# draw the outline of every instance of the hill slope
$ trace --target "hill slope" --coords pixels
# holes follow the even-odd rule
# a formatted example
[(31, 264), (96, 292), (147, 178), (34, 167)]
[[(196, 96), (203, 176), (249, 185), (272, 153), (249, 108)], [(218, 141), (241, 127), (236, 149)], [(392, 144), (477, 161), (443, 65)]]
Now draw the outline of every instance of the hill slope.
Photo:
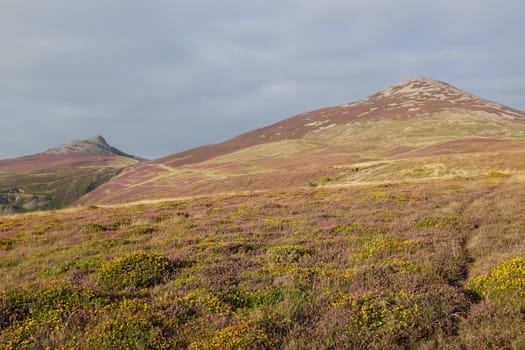
[(113, 147), (109, 146), (103, 137), (96, 136), (88, 139), (76, 141), (52, 148), (44, 152), (28, 156), (4, 160), (0, 160), (0, 214), (28, 211), (42, 209), (54, 209), (63, 207), (71, 203), (116, 175), (123, 169), (139, 163), (139, 158), (127, 154)]
[(146, 163), (118, 177), (84, 197), (79, 203), (118, 203), (145, 199), (173, 197), (221, 192), (305, 186), (308, 182), (311, 186), (461, 176), (479, 176), (495, 171), (521, 174), (525, 169), (525, 113), (474, 96), (445, 83), (426, 78), (413, 78), (393, 85), (361, 101), (304, 113), (275, 124), (243, 134), (223, 143), (196, 148)]
[(74, 209), (0, 218), (0, 348), (154, 349), (524, 349), (525, 343), (523, 309), (525, 305), (524, 185), (513, 178), (498, 177), (469, 180), (433, 180), (396, 185), (366, 185), (340, 188), (308, 189), (214, 196), (155, 203)]

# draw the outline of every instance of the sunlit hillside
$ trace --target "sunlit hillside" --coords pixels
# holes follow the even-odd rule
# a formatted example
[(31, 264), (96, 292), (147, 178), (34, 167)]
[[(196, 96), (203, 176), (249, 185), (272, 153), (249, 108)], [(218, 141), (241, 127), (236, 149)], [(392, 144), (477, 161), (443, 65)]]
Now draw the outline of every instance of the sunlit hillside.
[(214, 193), (229, 193), (241, 190), (261, 190), (297, 188), (308, 184), (317, 186), (384, 182), (477, 176), (496, 171), (522, 176), (525, 171), (525, 113), (483, 99), (462, 91), (448, 84), (427, 78), (413, 78), (393, 85), (361, 101), (304, 113), (269, 126), (251, 131), (219, 144), (200, 147), (145, 163), (113, 179), (81, 199), (78, 204), (114, 204), (153, 199), (163, 199)]

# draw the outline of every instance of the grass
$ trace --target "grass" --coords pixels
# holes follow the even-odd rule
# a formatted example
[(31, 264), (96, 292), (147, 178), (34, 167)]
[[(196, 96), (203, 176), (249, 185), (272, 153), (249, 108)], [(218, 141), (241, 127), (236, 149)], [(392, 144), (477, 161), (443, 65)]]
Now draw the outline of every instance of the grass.
[(343, 185), (370, 184), (386, 182), (421, 181), (432, 179), (467, 179), (481, 177), (495, 180), (507, 175), (511, 178), (523, 178), (525, 173), (524, 141), (525, 127), (514, 121), (482, 113), (454, 111), (445, 111), (411, 118), (388, 119), (383, 118), (359, 120), (310, 133), (301, 139), (280, 141), (253, 146), (200, 163), (171, 168), (163, 164), (150, 165), (149, 170), (131, 171), (83, 198), (81, 204), (114, 204), (151, 199), (263, 190), (276, 190), (285, 191), (290, 188), (305, 187), (326, 187)]
[(355, 147), (362, 141), (375, 140), (376, 150), (386, 146), (399, 145), (417, 147), (427, 146), (437, 142), (466, 138), (479, 137), (514, 138), (519, 139), (525, 136), (525, 127), (513, 121), (481, 113), (454, 111), (450, 111), (421, 115), (417, 117), (401, 119), (391, 119), (381, 118), (358, 121), (313, 133), (306, 137), (306, 141), (316, 141), (331, 140), (331, 142), (343, 144), (347, 143), (349, 147)]
[[(117, 175), (121, 169), (136, 163), (135, 160), (120, 157), (103, 164), (87, 166), (72, 166), (68, 168), (61, 167), (54, 169), (50, 164), (50, 170), (31, 171), (11, 173), (0, 173), (0, 197), (6, 198), (8, 203), (0, 205), (0, 211), (11, 211), (20, 213), (38, 210), (46, 210), (63, 208)], [(23, 192), (12, 194), (8, 191), (15, 188), (21, 189)]]
[(363, 186), (308, 188), (201, 197), (112, 207), (82, 208), (0, 218), (0, 349), (32, 348), (213, 349), (402, 349), (521, 348), (525, 346), (523, 307), (523, 243), (525, 188), (515, 177), (484, 176), (463, 181), (452, 179)]

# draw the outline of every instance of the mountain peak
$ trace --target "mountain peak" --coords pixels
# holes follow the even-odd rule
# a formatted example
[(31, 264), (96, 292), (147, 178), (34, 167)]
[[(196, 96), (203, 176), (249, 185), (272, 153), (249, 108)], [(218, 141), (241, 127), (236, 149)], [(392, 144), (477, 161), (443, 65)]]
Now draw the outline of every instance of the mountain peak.
[(110, 146), (105, 139), (105, 138), (100, 135), (96, 135), (86, 139), (73, 141), (69, 143), (54, 147), (49, 149), (44, 152), (44, 154), (60, 154), (83, 153), (89, 153), (107, 155), (122, 156), (130, 158), (137, 159), (137, 157), (127, 154), (114, 147)]
[(422, 83), (436, 85), (445, 85), (449, 86), (450, 85), (446, 83), (429, 77), (421, 76), (415, 76), (417, 77), (413, 77), (406, 79), (402, 80), (395, 84), (393, 85), (402, 85), (418, 83)]
[(447, 83), (427, 77), (415, 77), (405, 80), (403, 80), (388, 87), (360, 102), (342, 106), (358, 106), (364, 111), (359, 115), (362, 117), (367, 117), (379, 115), (383, 117), (410, 117), (430, 113), (440, 112), (446, 110), (459, 110), (494, 114), (507, 119), (524, 119), (524, 113), (484, 99), (459, 89)]
[(451, 85), (444, 82), (425, 77), (416, 77), (405, 80), (403, 80), (381, 91), (372, 97), (388, 97), (392, 98), (399, 97), (410, 101), (414, 99), (419, 100), (423, 100), (460, 101), (473, 100), (478, 98), (461, 90), (456, 88)]
[(86, 139), (85, 141), (95, 144), (103, 146), (109, 146), (109, 145), (103, 136), (99, 135), (95, 135)]

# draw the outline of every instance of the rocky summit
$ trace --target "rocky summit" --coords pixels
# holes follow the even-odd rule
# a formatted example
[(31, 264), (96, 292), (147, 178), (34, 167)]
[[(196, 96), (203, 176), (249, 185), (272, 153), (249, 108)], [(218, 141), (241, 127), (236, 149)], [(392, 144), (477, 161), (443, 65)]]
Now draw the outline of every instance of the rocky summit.
[(59, 154), (82, 153), (89, 153), (107, 155), (111, 155), (122, 156), (132, 158), (136, 158), (136, 157), (125, 153), (118, 149), (109, 145), (105, 139), (105, 138), (99, 135), (95, 135), (97, 136), (90, 137), (84, 140), (78, 140), (65, 144), (51, 148), (45, 151), (44, 154)]

